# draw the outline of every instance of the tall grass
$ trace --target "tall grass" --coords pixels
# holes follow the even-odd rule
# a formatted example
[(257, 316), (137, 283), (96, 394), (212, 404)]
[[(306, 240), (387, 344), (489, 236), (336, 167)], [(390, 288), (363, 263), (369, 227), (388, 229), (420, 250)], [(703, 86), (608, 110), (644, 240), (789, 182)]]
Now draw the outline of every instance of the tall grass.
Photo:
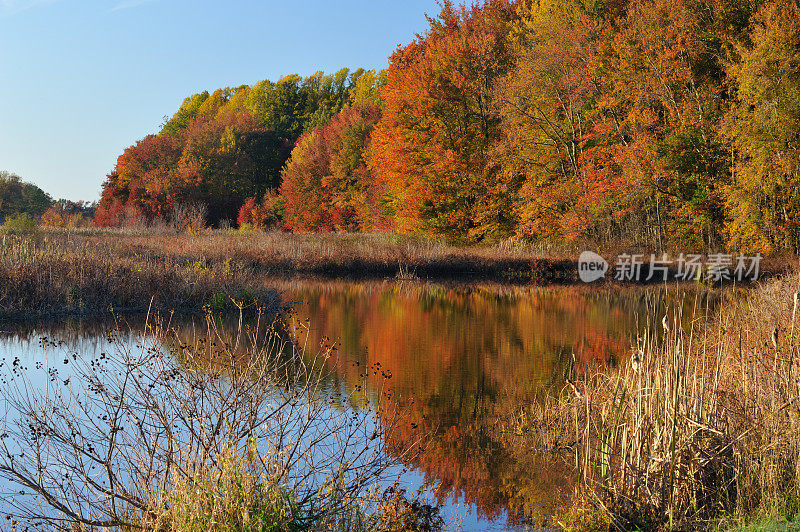
[(299, 235), (276, 233), (207, 230), (193, 233), (145, 230), (49, 229), (27, 234), (0, 234), (0, 317), (33, 317), (56, 313), (82, 313), (110, 310), (145, 310), (152, 305), (164, 310), (200, 310), (205, 306), (234, 308), (241, 304), (265, 305), (278, 302), (275, 293), (264, 289), (265, 279), (311, 276), (325, 278), (372, 279), (400, 278), (464, 281), (483, 280), (520, 283), (541, 279), (571, 280), (575, 277), (574, 265), (568, 259), (548, 259), (533, 250), (516, 247), (457, 248), (435, 239), (387, 234), (351, 235), (347, 234)]
[[(296, 234), (227, 230), (204, 230), (189, 232), (144, 227), (140, 229), (101, 230), (96, 228), (39, 230), (27, 235), (0, 233), (0, 318), (71, 312), (90, 312), (117, 309), (147, 309), (152, 296), (158, 308), (198, 310), (205, 306), (234, 308), (237, 302), (266, 304), (274, 295), (263, 289), (265, 280), (304, 278), (364, 280), (401, 280), (468, 283), (485, 282), (513, 285), (577, 282), (577, 245), (556, 250), (517, 242), (505, 242), (495, 245), (465, 247), (450, 245), (444, 239), (386, 233), (356, 234)], [(784, 271), (786, 262), (779, 258), (763, 263), (763, 271)]]
[(52, 242), (68, 234), (71, 241), (107, 246), (121, 256), (136, 252), (183, 260), (203, 258), (215, 264), (228, 259), (259, 272), (277, 275), (305, 275), (379, 278), (394, 277), (402, 269), (415, 271), (421, 278), (444, 279), (470, 278), (477, 279), (507, 279), (513, 281), (519, 277), (530, 280), (548, 272), (540, 270), (554, 268), (575, 278), (572, 258), (577, 253), (549, 251), (534, 246), (517, 243), (468, 247), (451, 245), (445, 239), (412, 235), (399, 235), (391, 233), (362, 233), (293, 234), (278, 232), (208, 230), (190, 233), (119, 230), (80, 230), (68, 233), (53, 231), (49, 233)]
[[(633, 346), (630, 360), (615, 369), (596, 370), (567, 390), (555, 407), (565, 419), (572, 419), (575, 469), (582, 489), (578, 501), (588, 502), (616, 529), (695, 529), (772, 512), (783, 518), (794, 518), (800, 510), (800, 374), (797, 336), (800, 331), (795, 279), (778, 280), (743, 296), (728, 298), (715, 316), (705, 315), (699, 307), (691, 317), (667, 312), (663, 332), (660, 315), (652, 317), (657, 333), (648, 333)], [(580, 513), (570, 512), (561, 524), (570, 529)], [(771, 333), (778, 327), (774, 343)]]
[(264, 288), (251, 270), (229, 259), (210, 263), (202, 254), (192, 257), (181, 257), (174, 253), (157, 253), (134, 245), (127, 247), (118, 239), (111, 237), (99, 240), (77, 238), (66, 233), (39, 233), (32, 236), (2, 235), (0, 239), (0, 317), (28, 318), (57, 313), (79, 313), (114, 310), (146, 310), (151, 307), (166, 310), (190, 310), (199, 311), (208, 306), (215, 309), (232, 308), (244, 305), (277, 306), (280, 301), (276, 292)]

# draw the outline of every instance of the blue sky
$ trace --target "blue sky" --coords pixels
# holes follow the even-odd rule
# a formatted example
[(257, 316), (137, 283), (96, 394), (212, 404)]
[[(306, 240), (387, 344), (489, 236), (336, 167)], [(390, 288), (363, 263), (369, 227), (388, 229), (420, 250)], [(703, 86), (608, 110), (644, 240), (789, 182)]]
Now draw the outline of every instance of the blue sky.
[(426, 29), (425, 14), (438, 14), (436, 0), (297, 0), (293, 1), (253, 0), (0, 0), (0, 170), (9, 170), (40, 186), (55, 198), (97, 200), (101, 183), (122, 150), (143, 136), (156, 131), (164, 116), (172, 114), (187, 95), (226, 86), (234, 86), (293, 73), (307, 75), (321, 69), (329, 73), (343, 67), (384, 68), (392, 51)]

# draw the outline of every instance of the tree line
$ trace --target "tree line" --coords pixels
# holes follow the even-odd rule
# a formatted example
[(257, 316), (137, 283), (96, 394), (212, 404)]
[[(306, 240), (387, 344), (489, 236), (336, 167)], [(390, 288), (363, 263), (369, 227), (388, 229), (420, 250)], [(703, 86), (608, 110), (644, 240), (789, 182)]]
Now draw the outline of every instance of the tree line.
[[(244, 204), (261, 206), (281, 187), (281, 172), (300, 136), (321, 127), (346, 108), (371, 98), (380, 80), (374, 71), (343, 69), (331, 75), (320, 73), (304, 78), (297, 75), (286, 76), (275, 82), (264, 80), (252, 86), (220, 89), (211, 94), (204, 92), (186, 98), (176, 113), (164, 122), (158, 134), (146, 136), (124, 151), (104, 183), (95, 218), (97, 225), (112, 226), (142, 217), (150, 221), (159, 218), (170, 220), (177, 206), (203, 204), (207, 223), (216, 226), (224, 222), (235, 223)], [(251, 212), (250, 221), (259, 221), (261, 217)]]
[(82, 225), (88, 225), (94, 214), (94, 204), (83, 202), (75, 202), (63, 199), (53, 200), (51, 196), (34, 184), (23, 181), (21, 177), (8, 171), (0, 171), (0, 225), (13, 220), (18, 220), (22, 223), (35, 224), (37, 220), (44, 225), (55, 227), (74, 227)]
[(296, 76), (190, 96), (157, 134), (146, 137), (125, 151), (104, 183), (95, 223), (116, 226), (131, 217), (168, 219), (176, 205), (204, 204), (208, 225), (227, 223), (301, 231), (394, 231), (444, 235), (462, 242), (491, 242), (510, 238), (551, 242), (578, 241), (769, 252), (800, 249), (800, 152), (800, 11), (797, 0), (488, 0), (465, 7), (446, 0), (426, 31), (392, 53), (387, 71), (343, 70), (331, 75)]

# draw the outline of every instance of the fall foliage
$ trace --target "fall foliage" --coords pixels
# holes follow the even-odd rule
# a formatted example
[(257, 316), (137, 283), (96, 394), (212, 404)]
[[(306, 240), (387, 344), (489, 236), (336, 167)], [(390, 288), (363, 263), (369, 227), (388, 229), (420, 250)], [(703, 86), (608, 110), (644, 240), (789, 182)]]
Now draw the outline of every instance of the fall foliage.
[(428, 29), (391, 54), (387, 71), (342, 70), (332, 75), (294, 76), (188, 97), (158, 135), (147, 136), (122, 154), (105, 184), (95, 223), (114, 226), (133, 216), (168, 219), (175, 203), (206, 205), (209, 225), (230, 222), (297, 231), (390, 231), (443, 235), (458, 242), (492, 242), (508, 238), (548, 242), (578, 241), (699, 250), (798, 251), (800, 243), (797, 140), (800, 133), (800, 13), (797, 0), (565, 0), (489, 0), (464, 6), (445, 0), (437, 17), (428, 17)]
[(369, 229), (379, 224), (380, 217), (373, 193), (374, 178), (365, 161), (365, 152), (372, 130), (380, 115), (380, 109), (373, 104), (359, 104), (343, 111), (331, 119), (328, 123), (305, 134), (299, 139), (290, 159), (283, 171), (283, 181), (280, 192), (286, 203), (286, 227), (295, 230), (325, 231), (336, 230), (358, 230)]
[(747, 249), (769, 251), (776, 248), (800, 249), (800, 113), (800, 9), (796, 2), (783, 1), (765, 4), (755, 17), (749, 43), (736, 47), (741, 59), (730, 67), (730, 74), (738, 90), (736, 101), (727, 112), (725, 132), (734, 152), (738, 155), (731, 170), (732, 178), (726, 199), (731, 223), (728, 227), (729, 238), (734, 245)]
[(175, 205), (203, 205), (206, 209), (206, 224), (217, 226), (224, 221), (235, 222), (242, 207), (249, 198), (259, 204), (280, 186), (282, 169), (298, 137), (304, 132), (326, 123), (347, 105), (370, 101), (381, 76), (372, 71), (342, 69), (331, 76), (319, 72), (306, 78), (295, 75), (287, 76), (275, 82), (265, 80), (254, 85), (220, 89), (211, 94), (205, 92), (186, 98), (174, 116), (167, 120), (158, 134), (145, 137), (129, 148), (118, 158), (116, 166), (106, 179), (95, 219), (96, 224), (102, 226), (119, 226), (134, 217), (148, 223), (158, 220), (172, 221)]
[(456, 8), (449, 2), (444, 2), (439, 18), (430, 20), (430, 30), (407, 46), (397, 50), (391, 58), (387, 82), (381, 93), (386, 107), (383, 117), (376, 127), (370, 151), (370, 164), (374, 171), (395, 229), (401, 231), (423, 230), (476, 240), (510, 231), (504, 205), (508, 195), (497, 165), (490, 159), (490, 148), (501, 136), (499, 116), (492, 103), (494, 83), (510, 66), (509, 27), (514, 11), (508, 2), (490, 1), (482, 7)]

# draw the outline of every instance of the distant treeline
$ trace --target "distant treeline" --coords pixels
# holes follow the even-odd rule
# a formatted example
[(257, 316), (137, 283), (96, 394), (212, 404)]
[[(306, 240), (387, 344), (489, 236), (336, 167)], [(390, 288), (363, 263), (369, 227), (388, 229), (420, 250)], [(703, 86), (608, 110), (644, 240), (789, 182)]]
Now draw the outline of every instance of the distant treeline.
[(84, 225), (88, 225), (94, 214), (94, 206), (88, 203), (71, 201), (62, 199), (55, 201), (49, 195), (35, 185), (25, 182), (17, 175), (6, 171), (0, 171), (0, 225), (10, 220), (22, 217), (28, 218), (33, 222), (38, 219), (44, 225), (55, 227), (62, 227)]
[(203, 204), (207, 224), (277, 225), (290, 230), (381, 230), (442, 234), (459, 241), (495, 241), (508, 238), (556, 242), (580, 240), (703, 249), (792, 250), (800, 248), (800, 15), (797, 0), (491, 0), (464, 8), (445, 1), (426, 32), (392, 54), (387, 72), (341, 70), (334, 75), (295, 76), (190, 96), (157, 135), (148, 136), (124, 152), (106, 181), (95, 221), (100, 225), (119, 225), (132, 218), (169, 220), (177, 206)]

